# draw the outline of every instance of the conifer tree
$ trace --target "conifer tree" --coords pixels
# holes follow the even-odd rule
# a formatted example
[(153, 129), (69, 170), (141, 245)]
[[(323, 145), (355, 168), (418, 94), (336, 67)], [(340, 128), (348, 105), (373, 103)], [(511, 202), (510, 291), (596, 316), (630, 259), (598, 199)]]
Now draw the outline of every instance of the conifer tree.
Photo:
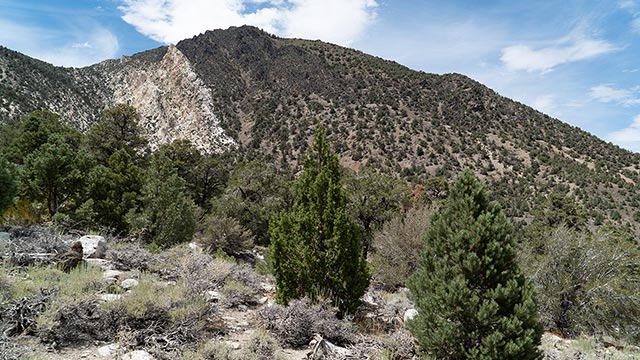
[(425, 243), (418, 270), (409, 281), (409, 286), (418, 311), (417, 317), (408, 324), (426, 356), (441, 359), (533, 359), (540, 358), (539, 346), (542, 330), (536, 319), (536, 306), (533, 286), (520, 272), (515, 257), (514, 243), (510, 236), (510, 225), (499, 205), (490, 201), (482, 185), (468, 169), (460, 175), (450, 192), (446, 205), (442, 211), (434, 216), (425, 236)]
[(332, 153), (324, 134), (324, 129), (316, 129), (314, 144), (304, 163), (304, 172), (297, 185), (294, 207), (291, 211), (282, 213), (273, 220), (270, 227), (274, 272), (276, 278), (277, 300), (281, 303), (286, 303), (292, 299), (307, 296), (314, 300), (323, 295), (329, 298), (342, 314), (349, 313), (356, 309), (369, 281), (369, 275), (362, 247), (362, 236), (359, 226), (346, 215), (347, 196), (341, 185), (340, 172), (337, 156)]

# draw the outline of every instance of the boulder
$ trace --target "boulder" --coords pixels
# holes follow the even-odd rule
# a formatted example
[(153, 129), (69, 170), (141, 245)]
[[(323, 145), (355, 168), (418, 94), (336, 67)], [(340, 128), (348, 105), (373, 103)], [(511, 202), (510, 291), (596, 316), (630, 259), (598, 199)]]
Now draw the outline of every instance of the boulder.
[(120, 350), (120, 346), (116, 343), (112, 343), (101, 347), (97, 349), (97, 352), (100, 357), (111, 358), (115, 358), (116, 353), (119, 348)]
[(211, 290), (209, 291), (207, 291), (205, 297), (206, 295), (207, 300), (211, 302), (216, 302), (220, 301), (223, 297), (223, 296), (220, 292)]
[(122, 288), (127, 290), (135, 287), (138, 286), (138, 280), (129, 278), (131, 279), (126, 279), (122, 281), (120, 285)]
[(319, 334), (315, 334), (314, 338), (310, 344), (313, 350), (308, 354), (307, 353), (307, 358), (317, 360), (329, 358), (343, 359), (352, 358), (352, 351), (346, 348), (335, 345), (320, 336)]
[(411, 308), (406, 310), (403, 317), (404, 322), (406, 322), (412, 320), (418, 315), (418, 311), (415, 309)]
[(104, 237), (96, 235), (86, 235), (77, 240), (81, 242), (83, 250), (83, 256), (86, 258), (104, 258), (106, 254), (107, 246)]

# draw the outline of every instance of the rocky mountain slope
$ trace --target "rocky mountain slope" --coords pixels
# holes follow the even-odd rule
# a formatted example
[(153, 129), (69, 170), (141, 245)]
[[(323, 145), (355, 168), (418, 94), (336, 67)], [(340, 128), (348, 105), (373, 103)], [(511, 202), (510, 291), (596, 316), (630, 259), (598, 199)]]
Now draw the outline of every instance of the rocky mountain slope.
[(435, 176), (448, 176), (466, 167), (472, 168), (492, 185), (492, 190), (514, 216), (527, 219), (548, 193), (568, 194), (587, 210), (593, 224), (610, 221), (635, 227), (640, 219), (640, 157), (524, 105), (501, 96), (478, 82), (459, 74), (437, 75), (414, 71), (401, 65), (349, 49), (317, 41), (277, 38), (250, 26), (207, 32), (169, 47), (163, 47), (79, 69), (55, 67), (0, 47), (0, 114), (10, 118), (37, 109), (50, 109), (78, 128), (87, 129), (99, 116), (101, 110), (118, 102), (127, 102), (136, 106), (144, 117), (143, 126), (153, 146), (185, 137), (207, 152), (218, 152), (232, 149), (246, 159), (265, 158), (276, 162), (297, 165), (316, 124), (321, 123), (327, 128), (328, 137), (345, 167), (357, 168), (366, 165), (416, 181)]

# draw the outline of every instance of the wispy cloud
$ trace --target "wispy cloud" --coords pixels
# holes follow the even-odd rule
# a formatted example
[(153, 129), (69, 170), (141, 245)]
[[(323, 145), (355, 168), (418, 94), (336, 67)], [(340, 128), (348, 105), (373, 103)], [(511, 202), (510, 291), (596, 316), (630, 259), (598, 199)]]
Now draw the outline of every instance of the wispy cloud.
[[(119, 49), (119, 40), (111, 31), (98, 26), (88, 29), (83, 29), (72, 33), (64, 31), (64, 35), (59, 31), (53, 31), (42, 27), (21, 25), (10, 21), (0, 19), (0, 43), (10, 48), (24, 53), (28, 55), (59, 66), (67, 66), (80, 67), (96, 63), (105, 59), (115, 57)], [(61, 37), (69, 40), (60, 41)], [(15, 34), (21, 34), (17, 38)]]
[(507, 47), (502, 50), (501, 60), (506, 67), (511, 70), (523, 70), (529, 72), (541, 72), (543, 73), (551, 71), (559, 65), (589, 59), (618, 50), (620, 49), (607, 41), (580, 37), (575, 39), (568, 38), (557, 41), (553, 45), (534, 49), (527, 45), (520, 44)]
[(546, 94), (539, 97), (534, 100), (530, 105), (537, 110), (546, 114), (552, 114), (555, 109), (555, 103), (554, 96), (550, 94)]
[(638, 89), (634, 88), (630, 89), (618, 89), (613, 87), (608, 84), (602, 84), (591, 88), (589, 94), (591, 98), (604, 103), (615, 103), (627, 106), (640, 105), (640, 98), (638, 93)]
[(616, 131), (612, 132), (607, 135), (607, 140), (612, 142), (632, 151), (636, 152), (640, 152), (640, 115), (637, 115), (633, 120), (626, 128)]
[(122, 19), (135, 27), (137, 31), (157, 41), (165, 43), (173, 43), (212, 29), (243, 25), (254, 25), (272, 33), (288, 37), (296, 37), (318, 39), (343, 45), (349, 45), (356, 41), (376, 17), (377, 2), (373, 0), (231, 0), (221, 1), (199, 0), (186, 1), (174, 0), (121, 0), (122, 4), (119, 8), (123, 14)]

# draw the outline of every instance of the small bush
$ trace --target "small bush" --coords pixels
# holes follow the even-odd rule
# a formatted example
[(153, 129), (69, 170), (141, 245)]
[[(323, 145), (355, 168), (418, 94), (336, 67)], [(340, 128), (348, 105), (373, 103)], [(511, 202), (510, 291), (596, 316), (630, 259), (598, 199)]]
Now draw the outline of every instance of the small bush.
[(238, 255), (253, 248), (253, 236), (250, 231), (243, 226), (237, 219), (226, 216), (218, 216), (213, 214), (208, 216), (205, 222), (205, 228), (199, 240), (207, 252), (213, 253), (220, 248), (226, 253), (230, 255)]
[(313, 334), (317, 333), (329, 341), (337, 345), (344, 345), (353, 342), (355, 335), (355, 331), (351, 324), (344, 320), (339, 320), (336, 316), (336, 312), (327, 302), (312, 304), (308, 298), (291, 301), (288, 306), (274, 305), (270, 307), (263, 307), (259, 313), (265, 328), (275, 335), (282, 345), (296, 348), (307, 345), (313, 339)]
[(412, 208), (403, 216), (395, 218), (384, 224), (383, 229), (373, 234), (373, 242), (374, 253), (371, 257), (374, 281), (384, 289), (390, 291), (405, 286), (406, 281), (417, 269), (420, 250), (424, 245), (423, 236), (428, 226), (433, 210), (426, 207)]
[(232, 307), (236, 307), (239, 305), (256, 305), (257, 301), (256, 297), (258, 293), (257, 294), (257, 290), (242, 283), (234, 280), (228, 282), (222, 287), (221, 291), (224, 296), (223, 303), (225, 306)]
[(253, 334), (251, 338), (246, 346), (245, 354), (244, 358), (259, 360), (269, 360), (274, 359), (279, 348), (277, 341), (273, 337), (267, 333), (259, 330)]

